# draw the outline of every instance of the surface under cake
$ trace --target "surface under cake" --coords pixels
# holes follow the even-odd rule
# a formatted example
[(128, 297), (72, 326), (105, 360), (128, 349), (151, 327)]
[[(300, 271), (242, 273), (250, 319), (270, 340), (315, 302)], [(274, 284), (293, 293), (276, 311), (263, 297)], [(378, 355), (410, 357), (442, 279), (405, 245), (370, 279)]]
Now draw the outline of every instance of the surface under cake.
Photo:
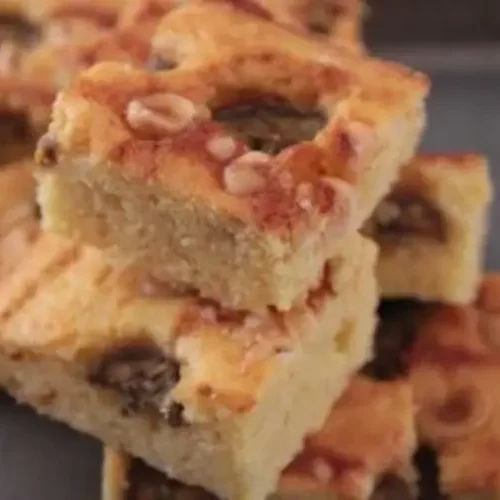
[[(94, 66), (58, 97), (49, 134), (40, 142), (38, 153), (41, 204), (46, 228), (106, 250), (116, 263), (126, 261), (159, 280), (177, 284), (180, 289), (192, 289), (229, 307), (256, 310), (272, 305), (284, 311), (303, 300), (320, 279), (325, 261), (335, 254), (345, 236), (356, 229), (388, 191), (402, 164), (412, 156), (423, 126), (427, 79), (399, 65), (354, 56), (317, 42), (222, 2), (195, 2), (171, 11), (163, 20), (158, 33), (171, 25), (172, 46), (178, 47), (175, 69), (148, 72), (111, 63)], [(257, 29), (260, 38), (248, 40)], [(215, 22), (206, 24), (209, 13)], [(228, 26), (239, 26), (229, 33)]]
[(365, 233), (374, 238), (380, 248), (378, 275), (382, 296), (388, 299), (403, 298), (450, 303), (467, 303), (474, 299), (481, 277), (489, 211), (493, 195), (493, 191), (486, 158), (475, 154), (449, 154), (445, 155), (419, 155), (403, 169), (401, 178), (391, 193), (379, 206), (365, 228)]
[[(268, 498), (275, 500), (297, 500), (336, 499), (365, 500), (369, 498), (384, 498), (385, 492), (400, 500), (408, 500), (413, 497), (414, 486), (411, 461), (416, 445), (414, 422), (414, 408), (409, 380), (377, 381), (362, 375), (354, 377), (339, 401), (334, 406), (321, 430), (306, 440), (304, 448), (282, 474), (278, 491)], [(185, 486), (150, 468), (141, 461), (107, 448), (104, 454), (102, 481), (102, 500), (141, 500), (147, 498), (158, 500), (212, 500), (216, 498), (199, 488)]]
[[(284, 314), (271, 310), (261, 316), (224, 310), (211, 302), (189, 297), (172, 298), (169, 291), (138, 281), (132, 271), (108, 267), (97, 250), (80, 247), (50, 234), (41, 234), (23, 264), (0, 285), (0, 317), (2, 321), (0, 340), (0, 383), (19, 401), (143, 459), (188, 484), (198, 484), (226, 499), (263, 499), (274, 487), (280, 471), (300, 448), (304, 436), (320, 428), (333, 401), (340, 395), (352, 373), (370, 357), (378, 294), (374, 277), (375, 245), (356, 235), (358, 252), (345, 257), (344, 262), (332, 262), (332, 267), (342, 266), (333, 285), (327, 268), (322, 286), (312, 293), (306, 305)], [(354, 332), (351, 323), (363, 319), (363, 330)]]

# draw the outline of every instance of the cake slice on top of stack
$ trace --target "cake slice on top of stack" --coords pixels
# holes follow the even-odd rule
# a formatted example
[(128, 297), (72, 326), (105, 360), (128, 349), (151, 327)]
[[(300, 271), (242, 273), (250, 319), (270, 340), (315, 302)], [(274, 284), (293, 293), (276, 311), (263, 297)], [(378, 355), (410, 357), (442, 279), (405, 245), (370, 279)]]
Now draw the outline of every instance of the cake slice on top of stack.
[[(174, 69), (152, 73), (115, 64), (102, 64), (83, 74), (70, 88), (62, 92), (55, 103), (50, 131), (40, 143), (38, 151), (40, 193), (45, 228), (105, 249), (118, 262), (126, 261), (155, 278), (198, 293), (233, 308), (257, 310), (271, 305), (285, 311), (301, 300), (320, 281), (326, 260), (334, 256), (344, 236), (357, 230), (396, 180), (400, 167), (412, 157), (423, 128), (427, 79), (398, 65), (352, 55), (302, 37), (274, 23), (219, 2), (194, 2), (167, 15), (157, 30), (161, 34), (171, 22), (170, 41), (182, 56)], [(238, 26), (227, 38), (228, 26)], [(203, 21), (209, 17), (215, 21), (208, 25)]]

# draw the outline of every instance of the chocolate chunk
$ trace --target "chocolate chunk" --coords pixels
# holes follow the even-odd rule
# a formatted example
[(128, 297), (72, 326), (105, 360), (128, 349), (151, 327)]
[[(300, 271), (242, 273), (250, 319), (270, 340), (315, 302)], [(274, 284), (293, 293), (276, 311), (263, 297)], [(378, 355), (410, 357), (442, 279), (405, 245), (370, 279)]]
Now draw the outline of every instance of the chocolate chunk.
[(182, 412), (177, 403), (167, 404), (168, 395), (180, 379), (180, 369), (179, 364), (176, 360), (169, 358), (155, 344), (142, 342), (122, 346), (112, 351), (99, 362), (91, 371), (89, 378), (92, 383), (116, 391), (122, 395), (124, 402), (124, 409), (128, 414), (143, 410), (150, 410), (165, 415), (168, 422), (174, 423), (178, 426), (182, 416)]
[(417, 237), (426, 238), (440, 242), (445, 242), (447, 238), (446, 223), (442, 213), (431, 201), (420, 194), (408, 191), (398, 190), (387, 197), (378, 207), (373, 218), (375, 226), (375, 236), (379, 238), (397, 240), (406, 237)]
[(406, 355), (413, 342), (420, 323), (432, 309), (433, 306), (416, 301), (404, 300), (397, 300), (393, 301), (384, 301), (379, 308), (380, 319), (375, 338), (375, 356), (363, 369), (364, 374), (373, 378), (381, 380), (389, 380), (397, 378), (406, 374), (408, 369), (406, 361)]
[(394, 474), (386, 474), (378, 484), (374, 492), (370, 498), (370, 500), (412, 500), (416, 499), (416, 491), (408, 481)]
[(250, 148), (270, 154), (276, 154), (291, 145), (314, 138), (317, 132), (325, 126), (326, 120), (325, 116), (317, 110), (301, 110), (280, 98), (272, 98), (248, 100), (237, 104), (219, 109), (214, 112), (214, 118), (221, 123), (230, 131), (247, 143)]
[(188, 486), (171, 479), (160, 472), (148, 466), (142, 461), (138, 459), (133, 459), (129, 469), (127, 482), (129, 486), (127, 491), (126, 500), (218, 500), (214, 496), (198, 487)]
[(146, 64), (146, 68), (151, 71), (166, 71), (174, 69), (177, 67), (177, 63), (171, 60), (166, 59), (156, 54), (152, 54), (148, 60)]

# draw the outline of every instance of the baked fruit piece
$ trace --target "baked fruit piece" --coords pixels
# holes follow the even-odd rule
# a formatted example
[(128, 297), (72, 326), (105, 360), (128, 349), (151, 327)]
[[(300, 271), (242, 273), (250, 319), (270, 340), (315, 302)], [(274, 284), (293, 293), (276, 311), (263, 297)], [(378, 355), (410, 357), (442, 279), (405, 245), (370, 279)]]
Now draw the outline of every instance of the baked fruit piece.
[(440, 301), (446, 303), (468, 303), (474, 298), (481, 276), (489, 210), (493, 195), (493, 191), (486, 158), (473, 154), (457, 155), (420, 155), (403, 169), (401, 179), (387, 198), (382, 202), (365, 228), (365, 233), (374, 238), (380, 248), (378, 275), (382, 295), (386, 298), (413, 298), (425, 301)]
[(284, 314), (270, 310), (263, 316), (225, 311), (211, 302), (189, 297), (172, 298), (166, 290), (139, 282), (132, 271), (108, 267), (97, 250), (80, 247), (50, 234), (42, 234), (21, 267), (0, 285), (0, 382), (13, 396), (40, 411), (143, 459), (151, 465), (188, 484), (197, 484), (225, 499), (262, 499), (275, 488), (280, 472), (300, 448), (304, 436), (321, 428), (333, 402), (340, 396), (352, 374), (369, 358), (376, 319), (377, 288), (374, 276), (376, 253), (374, 244), (356, 235), (344, 257), (330, 264), (337, 268), (335, 284), (327, 270), (322, 286), (310, 295), (307, 305)]
[[(414, 425), (414, 410), (410, 386), (407, 380), (376, 381), (361, 375), (354, 377), (339, 401), (333, 407), (322, 429), (307, 439), (304, 448), (281, 475), (279, 490), (268, 498), (275, 500), (295, 500), (336, 499), (367, 500), (371, 498), (386, 498), (383, 494), (391, 494), (399, 500), (414, 498), (412, 458), (416, 445)], [(150, 468), (141, 461), (106, 448), (104, 454), (102, 481), (102, 500), (140, 500), (144, 498), (153, 498), (159, 500), (212, 500), (216, 498), (199, 488), (186, 486)]]
[[(192, 289), (231, 308), (257, 310), (272, 304), (284, 311), (305, 298), (307, 291), (319, 281), (325, 260), (335, 254), (345, 234), (356, 230), (391, 186), (403, 161), (411, 156), (418, 141), (424, 120), (423, 102), (428, 87), (425, 79), (400, 67), (369, 59), (355, 58), (339, 52), (338, 59), (328, 50), (279, 26), (222, 3), (194, 4), (171, 11), (171, 29), (186, 28), (181, 46), (206, 57), (186, 54), (177, 69), (152, 73), (104, 63), (84, 73), (72, 87), (61, 93), (54, 107), (54, 117), (49, 134), (41, 141), (37, 156), (40, 166), (40, 196), (46, 229), (76, 238), (108, 251), (108, 255), (131, 262), (154, 278)], [(250, 44), (237, 37), (229, 43), (221, 33), (225, 26), (238, 26), (238, 30), (259, 30), (259, 39)], [(218, 32), (204, 22), (208, 15), (225, 23)], [(222, 46), (220, 55), (209, 55), (210, 47)], [(206, 27), (206, 38), (197, 38)]]
[(416, 399), (418, 427), (422, 440), (436, 451), (438, 460), (440, 492), (447, 498), (468, 499), (476, 498), (487, 499), (499, 498), (500, 485), (500, 394), (494, 389), (500, 378), (500, 358), (498, 349), (500, 332), (498, 317), (500, 309), (500, 274), (487, 274), (481, 285), (477, 299), (466, 306), (435, 306), (433, 312), (419, 328), (417, 340), (411, 354), (411, 378)]

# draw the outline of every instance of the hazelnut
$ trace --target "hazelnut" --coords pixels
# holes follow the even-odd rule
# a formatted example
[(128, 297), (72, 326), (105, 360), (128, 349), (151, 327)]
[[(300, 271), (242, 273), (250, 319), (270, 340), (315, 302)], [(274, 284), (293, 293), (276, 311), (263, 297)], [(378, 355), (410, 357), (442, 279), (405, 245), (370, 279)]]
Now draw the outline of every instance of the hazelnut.
[(229, 193), (235, 195), (249, 195), (261, 189), (265, 186), (271, 157), (264, 153), (253, 151), (245, 154), (231, 162), (225, 169), (223, 175), (224, 186)]
[(191, 101), (179, 95), (166, 93), (158, 93), (134, 100), (129, 103), (126, 110), (126, 118), (131, 128), (140, 132), (153, 135), (159, 135), (174, 134), (180, 132), (190, 126), (195, 119), (200, 118), (209, 118), (209, 110), (203, 106), (198, 106)]
[(224, 135), (219, 135), (210, 138), (206, 144), (206, 148), (209, 154), (217, 160), (220, 161), (227, 161), (234, 157), (236, 153), (237, 149), (237, 143), (235, 139), (230, 136)]

